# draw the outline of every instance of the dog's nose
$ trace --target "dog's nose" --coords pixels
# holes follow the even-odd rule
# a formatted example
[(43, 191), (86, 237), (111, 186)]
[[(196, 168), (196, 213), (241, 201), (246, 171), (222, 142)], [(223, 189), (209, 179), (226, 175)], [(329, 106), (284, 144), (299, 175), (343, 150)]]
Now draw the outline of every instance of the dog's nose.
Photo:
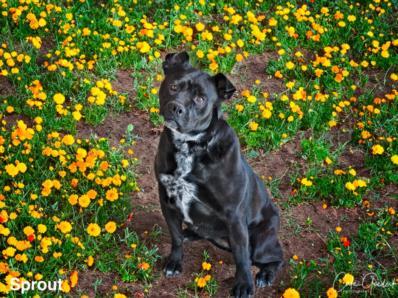
[(175, 118), (180, 118), (185, 111), (185, 110), (184, 106), (174, 101), (172, 101), (167, 104), (166, 109), (169, 115)]

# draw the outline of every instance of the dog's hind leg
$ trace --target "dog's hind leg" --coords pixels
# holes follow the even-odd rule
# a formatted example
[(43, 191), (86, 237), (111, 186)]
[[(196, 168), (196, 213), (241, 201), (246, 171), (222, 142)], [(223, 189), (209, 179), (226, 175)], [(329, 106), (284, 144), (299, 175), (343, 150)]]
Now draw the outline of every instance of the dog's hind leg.
[(202, 237), (193, 231), (187, 228), (185, 228), (184, 230), (183, 228), (183, 233), (184, 241), (195, 241), (203, 239), (203, 237)]

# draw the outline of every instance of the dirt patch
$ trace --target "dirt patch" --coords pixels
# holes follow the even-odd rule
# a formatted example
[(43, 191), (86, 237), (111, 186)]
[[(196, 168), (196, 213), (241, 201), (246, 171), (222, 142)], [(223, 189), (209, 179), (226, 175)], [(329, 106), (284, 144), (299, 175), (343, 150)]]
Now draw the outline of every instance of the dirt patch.
[(340, 208), (328, 207), (324, 209), (321, 202), (310, 204), (306, 203), (284, 209), (281, 210), (281, 232), (280, 237), (285, 249), (285, 253), (288, 258), (298, 254), (299, 258), (310, 259), (314, 259), (327, 256), (326, 251), (326, 242), (328, 233), (335, 230), (335, 227), (340, 226), (343, 228), (341, 234), (349, 237), (356, 234), (358, 226), (358, 222), (362, 214), (360, 208)]
[(135, 93), (133, 88), (134, 84), (134, 81), (131, 75), (131, 71), (127, 70), (118, 70), (115, 75), (115, 80), (112, 81), (112, 85), (113, 89), (121, 93), (126, 93), (128, 96), (129, 101), (131, 102), (134, 97)]
[(0, 97), (7, 97), (15, 93), (15, 89), (7, 77), (1, 76), (0, 77)]
[(382, 97), (387, 93), (391, 91), (390, 88), (392, 82), (386, 82), (390, 79), (388, 77), (390, 73), (386, 72), (380, 72), (379, 70), (373, 69), (365, 72), (366, 75), (368, 79), (366, 83), (364, 85), (363, 89), (359, 88), (358, 89), (355, 95), (359, 95), (367, 92), (372, 91), (375, 97)]
[(257, 174), (265, 180), (269, 178), (279, 181), (279, 190), (281, 197), (274, 198), (278, 200), (287, 200), (292, 190), (290, 179), (291, 172), (299, 167), (301, 171), (305, 171), (307, 166), (306, 162), (298, 155), (301, 151), (301, 141), (310, 135), (312, 131), (308, 130), (297, 135), (278, 149), (265, 154), (263, 151), (259, 150), (259, 155), (258, 157), (247, 160)]
[(34, 124), (33, 120), (27, 116), (13, 113), (14, 114), (8, 114), (3, 116), (2, 120), (5, 120), (6, 122), (6, 127), (9, 129), (13, 127), (17, 124), (17, 121), (22, 120), (28, 127), (32, 127)]
[(261, 81), (258, 86), (265, 92), (267, 92), (271, 95), (275, 93), (279, 93), (285, 90), (284, 86), (281, 80), (279, 80), (272, 76), (267, 74), (265, 70), (267, 66), (270, 61), (278, 59), (278, 54), (275, 52), (266, 52), (262, 54), (250, 56), (246, 59), (239, 63), (236, 63), (229, 76), (228, 76), (236, 88), (238, 92), (237, 94), (246, 89), (251, 89), (257, 79)]
[(56, 42), (50, 38), (43, 38), (41, 48), (40, 48), (36, 59), (36, 63), (41, 66), (42, 65), (44, 65), (48, 60), (49, 59), (45, 56), (49, 53), (56, 47)]
[[(111, 297), (109, 293), (114, 285), (124, 293), (129, 295), (127, 297), (144, 297), (144, 288), (142, 284), (134, 283), (127, 283), (120, 281), (120, 279), (115, 277), (114, 273), (107, 273), (96, 271), (86, 271), (81, 275), (85, 277), (80, 279), (79, 280), (77, 291), (81, 292), (86, 295), (90, 297), (97, 297), (100, 292), (104, 296)], [(92, 285), (97, 285), (95, 287)]]

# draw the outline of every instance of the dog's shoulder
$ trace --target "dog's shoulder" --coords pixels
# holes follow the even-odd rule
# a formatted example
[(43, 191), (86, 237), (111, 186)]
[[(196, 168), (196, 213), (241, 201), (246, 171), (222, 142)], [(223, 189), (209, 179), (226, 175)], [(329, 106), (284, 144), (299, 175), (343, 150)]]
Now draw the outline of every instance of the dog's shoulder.
[(234, 130), (228, 124), (224, 119), (219, 119), (216, 124), (214, 129), (212, 133), (212, 137), (208, 143), (208, 153), (212, 159), (219, 159), (231, 153), (235, 152), (239, 152), (240, 146), (238, 138)]

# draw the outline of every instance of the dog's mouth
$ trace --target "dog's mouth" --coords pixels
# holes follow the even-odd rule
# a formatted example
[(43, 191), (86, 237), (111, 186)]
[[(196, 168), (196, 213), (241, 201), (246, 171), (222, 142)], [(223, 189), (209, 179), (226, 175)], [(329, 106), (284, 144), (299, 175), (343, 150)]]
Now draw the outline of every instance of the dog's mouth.
[(174, 120), (165, 120), (164, 125), (168, 128), (175, 131), (178, 131), (178, 127), (179, 127), (178, 123)]

